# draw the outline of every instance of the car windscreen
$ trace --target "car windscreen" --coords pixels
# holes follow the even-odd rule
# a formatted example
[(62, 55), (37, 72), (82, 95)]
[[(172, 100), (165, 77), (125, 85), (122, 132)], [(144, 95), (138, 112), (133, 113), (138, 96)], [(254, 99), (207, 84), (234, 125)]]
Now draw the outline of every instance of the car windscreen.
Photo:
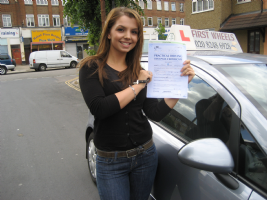
[(242, 92), (260, 112), (267, 120), (267, 78), (266, 80), (267, 74), (267, 64), (238, 64), (234, 65), (214, 65), (214, 67), (220, 71), (223, 74)]

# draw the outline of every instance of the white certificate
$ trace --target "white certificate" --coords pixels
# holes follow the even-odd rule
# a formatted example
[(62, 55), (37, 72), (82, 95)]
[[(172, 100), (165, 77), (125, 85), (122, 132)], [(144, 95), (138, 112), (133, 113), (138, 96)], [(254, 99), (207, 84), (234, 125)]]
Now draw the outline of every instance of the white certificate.
[(147, 86), (147, 98), (187, 98), (188, 92), (188, 76), (180, 76), (181, 74), (180, 70), (181, 70), (183, 66), (183, 62), (187, 59), (186, 50), (186, 46), (181, 43), (173, 41), (149, 41), (148, 58), (148, 70), (153, 73), (153, 77), (151, 82)]

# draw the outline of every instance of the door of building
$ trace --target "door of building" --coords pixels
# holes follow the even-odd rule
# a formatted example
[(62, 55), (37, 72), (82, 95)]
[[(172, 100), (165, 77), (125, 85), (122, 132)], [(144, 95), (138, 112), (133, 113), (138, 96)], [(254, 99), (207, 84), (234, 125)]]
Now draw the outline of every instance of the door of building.
[(12, 58), (15, 59), (17, 65), (21, 65), (22, 64), (21, 53), (20, 49), (11, 49), (12, 51)]

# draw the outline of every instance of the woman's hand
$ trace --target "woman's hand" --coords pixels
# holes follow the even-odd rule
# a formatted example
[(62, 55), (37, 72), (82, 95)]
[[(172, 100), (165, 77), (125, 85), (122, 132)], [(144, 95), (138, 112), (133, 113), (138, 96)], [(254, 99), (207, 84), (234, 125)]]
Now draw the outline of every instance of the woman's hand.
[[(149, 81), (147, 82), (148, 83), (151, 82), (153, 75), (151, 71), (141, 70), (139, 76), (138, 75), (138, 80), (145, 80), (149, 79)], [(146, 84), (146, 83), (142, 83), (139, 84), (143, 84), (144, 88)]]
[(195, 73), (193, 69), (190, 65), (190, 60), (187, 60), (183, 62), (184, 66), (181, 70), (182, 73), (181, 76), (187, 76), (188, 74), (188, 82), (189, 84), (195, 75)]

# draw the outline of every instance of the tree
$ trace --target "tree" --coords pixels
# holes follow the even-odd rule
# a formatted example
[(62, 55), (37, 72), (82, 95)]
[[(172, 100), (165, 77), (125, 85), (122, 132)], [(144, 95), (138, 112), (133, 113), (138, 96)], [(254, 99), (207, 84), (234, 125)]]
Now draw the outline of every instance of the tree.
[[(90, 46), (94, 46), (98, 45), (101, 34), (102, 28), (101, 23), (102, 25), (101, 18), (101, 0), (63, 0), (64, 4), (64, 16), (69, 16), (71, 25), (78, 24), (80, 28), (85, 29), (83, 30), (88, 30), (88, 42)], [(112, 8), (112, 4), (116, 7), (122, 6), (126, 7), (130, 7), (136, 10), (140, 15), (144, 15), (144, 12), (138, 4), (138, 0), (105, 0), (105, 8), (106, 16)], [(89, 55), (94, 55), (96, 49), (88, 51)], [(147, 0), (144, 0), (144, 3), (147, 4)]]
[(164, 35), (165, 31), (165, 27), (160, 23), (156, 29), (155, 30), (158, 34), (158, 39), (161, 40), (166, 40), (167, 36)]

